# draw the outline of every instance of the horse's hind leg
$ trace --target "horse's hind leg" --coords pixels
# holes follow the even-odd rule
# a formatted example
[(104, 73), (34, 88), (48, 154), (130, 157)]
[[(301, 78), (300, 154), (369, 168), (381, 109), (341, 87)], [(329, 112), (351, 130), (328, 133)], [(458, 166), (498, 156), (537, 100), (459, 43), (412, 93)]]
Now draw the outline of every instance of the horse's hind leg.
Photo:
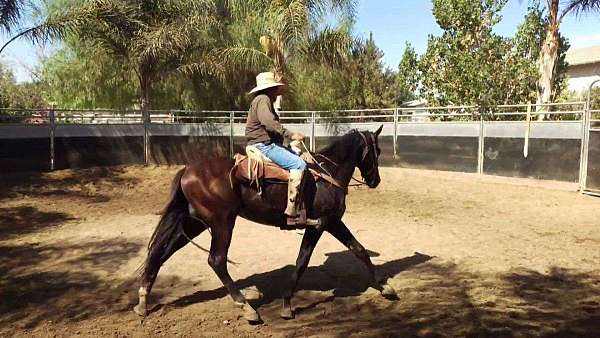
[(185, 234), (178, 233), (170, 239), (166, 250), (161, 252), (151, 252), (143, 268), (141, 285), (138, 291), (139, 303), (134, 308), (134, 312), (141, 316), (146, 316), (147, 312), (146, 299), (151, 290), (161, 267), (174, 253), (189, 243), (188, 237), (191, 239), (201, 234), (206, 228), (203, 224), (196, 222), (190, 222), (183, 225), (183, 230)]
[(300, 278), (306, 269), (315, 247), (322, 234), (322, 231), (321, 231), (311, 227), (305, 229), (305, 230), (297, 260), (295, 269), (292, 275), (290, 288), (285, 292), (283, 300), (283, 306), (280, 316), (285, 319), (289, 319), (293, 318), (293, 312), (291, 304), (291, 299), (295, 291)]
[(227, 264), (227, 259), (228, 251), (231, 241), (232, 233), (235, 221), (235, 216), (234, 216), (225, 221), (217, 223), (211, 226), (212, 236), (211, 245), (208, 263), (215, 272), (228, 291), (230, 295), (238, 306), (242, 307), (244, 314), (244, 318), (251, 323), (257, 323), (261, 321), (260, 317), (250, 304), (248, 304), (245, 298), (233, 281), (228, 271)]
[(365, 249), (352, 234), (345, 224), (341, 220), (337, 220), (331, 223), (326, 229), (330, 233), (350, 250), (357, 258), (363, 262), (369, 271), (373, 285), (373, 287), (379, 290), (383, 296), (389, 299), (397, 299), (396, 291), (387, 283), (387, 278), (383, 277), (378, 277), (376, 274), (376, 270)]

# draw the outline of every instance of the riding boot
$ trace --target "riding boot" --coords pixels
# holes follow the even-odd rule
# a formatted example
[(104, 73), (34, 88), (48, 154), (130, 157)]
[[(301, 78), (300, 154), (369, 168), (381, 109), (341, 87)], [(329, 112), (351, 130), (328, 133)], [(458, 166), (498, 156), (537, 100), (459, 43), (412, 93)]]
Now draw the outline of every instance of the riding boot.
[(295, 227), (304, 227), (308, 225), (317, 227), (321, 225), (320, 220), (307, 219), (306, 210), (303, 206), (302, 195), (302, 190), (304, 171), (300, 170), (291, 170), (290, 172), (288, 184), (288, 197), (287, 206), (285, 212), (287, 216), (287, 225)]
[(288, 217), (288, 226), (292, 221), (295, 225), (298, 214), (300, 198), (300, 190), (302, 182), (303, 176), (304, 171), (300, 170), (290, 170), (288, 185), (288, 195), (287, 206), (285, 212)]

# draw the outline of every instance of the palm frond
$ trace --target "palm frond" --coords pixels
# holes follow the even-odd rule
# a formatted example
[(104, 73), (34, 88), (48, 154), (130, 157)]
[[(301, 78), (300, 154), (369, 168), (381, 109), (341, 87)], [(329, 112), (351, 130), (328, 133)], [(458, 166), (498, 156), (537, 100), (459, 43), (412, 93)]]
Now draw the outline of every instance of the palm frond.
[(353, 21), (356, 17), (356, 8), (357, 0), (305, 0), (311, 22), (318, 24), (322, 24), (332, 15), (336, 15), (340, 18)]
[(569, 0), (564, 8), (563, 8), (561, 16), (562, 17), (572, 12), (579, 16), (585, 13), (590, 13), (595, 11), (600, 12), (600, 0)]
[(210, 32), (214, 31), (218, 26), (218, 22), (215, 16), (207, 15), (180, 16), (177, 20), (154, 27), (150, 28), (137, 35), (132, 44), (137, 47), (136, 54), (142, 57), (146, 55), (157, 58), (163, 55), (168, 56), (181, 54), (198, 44), (203, 43), (208, 44), (212, 38)]
[(9, 34), (12, 30), (18, 23), (22, 16), (24, 10), (25, 4), (25, 0), (0, 0), (0, 31), (3, 30)]
[(241, 46), (232, 46), (234, 47), (219, 48), (215, 49), (210, 53), (210, 57), (214, 60), (219, 60), (218, 62), (223, 69), (227, 69), (227, 72), (246, 71), (250, 71), (259, 72), (272, 65), (273, 61), (267, 54), (254, 48), (250, 48)]
[(177, 70), (182, 73), (189, 76), (197, 74), (205, 76), (211, 76), (223, 82), (230, 71), (221, 61), (217, 59), (215, 55), (211, 53), (207, 53), (203, 52), (193, 56), (190, 59), (191, 61), (179, 66)]
[(324, 63), (330, 66), (336, 66), (342, 64), (346, 59), (354, 42), (353, 38), (346, 30), (340, 29), (334, 29), (327, 27), (320, 31), (312, 34), (309, 38), (307, 49), (304, 53), (309, 60), (318, 64), (320, 63)]
[(278, 9), (275, 17), (277, 17), (275, 30), (277, 35), (283, 46), (290, 47), (297, 46), (301, 46), (305, 44), (308, 33), (309, 25), (309, 18), (305, 0), (291, 0), (287, 6)]

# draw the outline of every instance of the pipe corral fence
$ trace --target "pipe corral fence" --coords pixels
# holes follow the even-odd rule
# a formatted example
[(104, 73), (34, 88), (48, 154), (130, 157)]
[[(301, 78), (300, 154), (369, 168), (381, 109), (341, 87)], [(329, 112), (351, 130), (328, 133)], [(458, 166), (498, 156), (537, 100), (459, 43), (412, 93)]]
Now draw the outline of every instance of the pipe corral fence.
[[(329, 111), (280, 111), (282, 122), (287, 128), (304, 133), (310, 141), (310, 150), (317, 150), (351, 129), (374, 130), (383, 124), (380, 140), (381, 154), (380, 165), (385, 166), (467, 172), (495, 175), (578, 182), (582, 192), (600, 195), (600, 110), (591, 110), (589, 101), (537, 105), (533, 104), (504, 105), (488, 107), (470, 106), (430, 107)], [(206, 111), (154, 110), (143, 113), (138, 110), (125, 111), (50, 109), (0, 109), (0, 172), (19, 171), (42, 171), (128, 164), (183, 164), (215, 156), (229, 156), (242, 151), (245, 144), (244, 131), (247, 111)]]

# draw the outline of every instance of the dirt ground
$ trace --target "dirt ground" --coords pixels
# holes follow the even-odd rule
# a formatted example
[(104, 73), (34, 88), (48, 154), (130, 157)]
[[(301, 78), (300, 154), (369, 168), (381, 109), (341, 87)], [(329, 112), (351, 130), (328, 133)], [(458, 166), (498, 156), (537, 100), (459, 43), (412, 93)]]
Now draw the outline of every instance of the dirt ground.
[[(386, 300), (368, 286), (366, 269), (330, 235), (324, 235), (299, 286), (294, 303), (296, 318), (287, 322), (279, 318), (280, 297), (290, 275), (301, 239), (298, 234), (238, 220), (230, 253), (230, 272), (243, 288), (256, 287), (265, 295), (253, 303), (264, 320), (264, 325), (248, 326), (206, 262), (207, 254), (190, 245), (178, 252), (162, 269), (149, 302), (154, 311), (143, 321), (130, 310), (137, 300), (136, 270), (145, 256), (145, 246), (159, 217), (155, 214), (164, 204), (171, 179), (178, 167), (142, 167), (137, 166), (31, 174), (0, 176), (0, 336), (65, 336), (306, 337), (390, 336), (409, 337), (532, 337), (600, 337), (600, 198), (578, 195), (571, 184), (486, 177), (468, 174), (381, 168), (382, 184), (376, 189), (354, 188), (350, 191), (345, 221), (370, 253), (376, 265), (392, 277), (390, 283), (398, 290), (399, 301)], [(196, 242), (208, 249), (210, 234), (204, 232)]]

